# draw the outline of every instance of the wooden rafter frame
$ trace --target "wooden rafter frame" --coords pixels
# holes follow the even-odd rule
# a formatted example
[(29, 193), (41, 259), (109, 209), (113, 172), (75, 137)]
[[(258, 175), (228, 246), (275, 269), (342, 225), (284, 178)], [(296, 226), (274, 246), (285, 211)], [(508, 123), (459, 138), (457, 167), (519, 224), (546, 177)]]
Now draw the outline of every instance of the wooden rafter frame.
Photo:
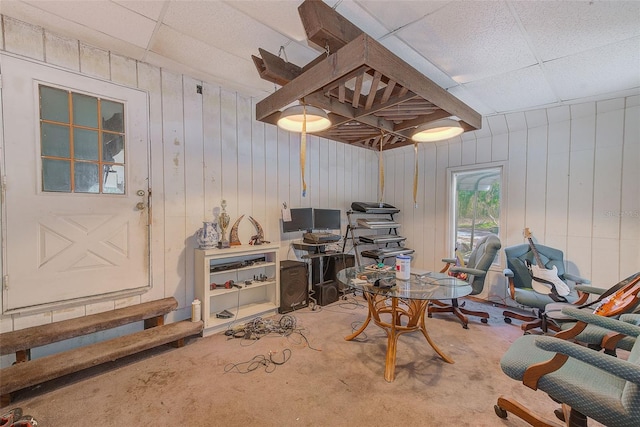
[(314, 134), (345, 143), (378, 150), (381, 142), (384, 150), (412, 144), (411, 134), (416, 127), (439, 119), (456, 116), (466, 131), (481, 129), (481, 115), (429, 79), (320, 1), (307, 0), (298, 8), (310, 42), (322, 47), (323, 43), (330, 50), (304, 67), (299, 67), (260, 49), (261, 58), (252, 57), (261, 77), (283, 87), (256, 104), (256, 119), (268, 123), (275, 124), (283, 107), (298, 101), (329, 111), (332, 127)]

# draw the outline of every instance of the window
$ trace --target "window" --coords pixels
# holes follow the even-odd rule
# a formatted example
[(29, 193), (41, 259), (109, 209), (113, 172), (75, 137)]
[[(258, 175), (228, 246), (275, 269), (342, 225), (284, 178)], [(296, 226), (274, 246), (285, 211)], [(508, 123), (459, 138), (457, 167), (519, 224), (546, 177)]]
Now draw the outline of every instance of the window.
[(499, 235), (500, 228), (502, 167), (491, 167), (491, 168), (451, 171), (450, 176), (452, 195), (452, 205), (453, 239), (456, 248), (466, 259), (480, 239), (490, 233)]
[(125, 159), (124, 104), (62, 89), (39, 85), (40, 113), (40, 134), (42, 170), (42, 191), (49, 192), (111, 194), (125, 194)]

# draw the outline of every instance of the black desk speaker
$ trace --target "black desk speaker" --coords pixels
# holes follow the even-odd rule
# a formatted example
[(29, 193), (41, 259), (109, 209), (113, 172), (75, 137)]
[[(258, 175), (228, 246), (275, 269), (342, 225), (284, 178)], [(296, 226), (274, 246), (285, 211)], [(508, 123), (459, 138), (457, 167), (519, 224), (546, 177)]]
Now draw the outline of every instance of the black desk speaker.
[(336, 281), (331, 280), (327, 281), (313, 285), (314, 292), (314, 296), (316, 300), (318, 305), (323, 306), (330, 304), (337, 301), (339, 296), (338, 285)]
[(303, 262), (287, 260), (280, 262), (280, 305), (278, 312), (282, 314), (290, 312), (308, 306), (309, 301), (308, 276), (307, 264)]

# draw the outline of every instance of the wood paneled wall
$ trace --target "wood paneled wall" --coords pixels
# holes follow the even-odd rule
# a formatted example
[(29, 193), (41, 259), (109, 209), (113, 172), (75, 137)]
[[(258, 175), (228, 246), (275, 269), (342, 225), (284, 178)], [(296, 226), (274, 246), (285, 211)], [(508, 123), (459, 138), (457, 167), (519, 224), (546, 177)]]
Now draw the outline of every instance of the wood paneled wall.
[[(294, 258), (287, 236), (280, 234), (280, 209), (285, 201), (289, 207), (318, 207), (348, 209), (352, 201), (374, 201), (378, 199), (378, 153), (315, 137), (308, 137), (306, 172), (307, 196), (303, 198), (300, 174), (300, 137), (254, 120), (255, 100), (207, 82), (203, 82), (52, 34), (48, 30), (3, 16), (2, 50), (149, 92), (152, 209), (152, 291), (140, 298), (146, 300), (175, 295), (182, 308), (174, 316), (185, 319), (194, 294), (193, 253), (195, 232), (224, 198), (233, 222), (242, 214), (253, 216), (264, 228), (267, 240), (282, 242), (282, 259)], [(522, 228), (530, 227), (540, 242), (565, 250), (571, 271), (591, 278), (596, 286), (608, 286), (639, 268), (640, 206), (640, 135), (640, 109), (638, 96), (490, 117), (481, 130), (448, 142), (419, 145), (419, 187), (417, 208), (413, 203), (414, 150), (410, 147), (385, 152), (385, 201), (401, 208), (402, 234), (409, 237), (407, 244), (417, 250), (414, 265), (430, 269), (438, 268), (451, 249), (447, 242), (448, 208), (447, 171), (449, 167), (502, 163), (507, 177), (502, 234), (503, 246), (522, 242)], [(240, 226), (240, 240), (246, 244), (254, 231), (246, 216)], [(50, 313), (53, 320), (81, 315), (85, 309)], [(132, 303), (127, 301), (107, 301), (91, 311)], [(2, 330), (14, 328), (13, 320), (2, 318)], [(491, 279), (500, 287), (501, 275), (496, 271)], [(20, 327), (36, 322), (27, 315)]]
[(10, 330), (135, 303), (139, 300), (148, 300), (171, 296), (178, 298), (180, 309), (172, 315), (178, 318), (187, 318), (194, 295), (193, 249), (196, 245), (194, 234), (202, 225), (202, 220), (213, 220), (213, 211), (225, 198), (232, 223), (241, 215), (246, 215), (239, 227), (240, 240), (246, 245), (255, 231), (248, 219), (249, 214), (263, 226), (266, 239), (274, 242), (281, 241), (283, 259), (296, 257), (289, 249), (291, 236), (281, 234), (280, 220), (283, 203), (291, 207), (316, 207), (345, 209), (354, 199), (373, 200), (377, 199), (377, 153), (311, 136), (307, 138), (306, 174), (307, 196), (302, 198), (300, 164), (300, 135), (287, 133), (255, 120), (255, 100), (224, 89), (215, 84), (200, 81), (86, 45), (79, 41), (59, 37), (42, 28), (4, 16), (1, 50), (87, 75), (148, 91), (150, 111), (150, 169), (152, 196), (151, 256), (153, 289), (145, 295), (124, 300), (95, 303), (88, 306), (56, 311), (44, 315), (1, 318), (1, 330)]
[[(436, 269), (442, 265), (441, 259), (452, 254), (452, 243), (447, 238), (449, 194), (447, 188), (447, 177), (451, 167), (503, 164), (507, 182), (503, 191), (504, 214), (501, 220), (501, 238), (503, 247), (526, 242), (521, 231), (529, 226), (538, 242), (564, 250), (569, 271), (592, 280), (593, 285), (606, 288), (640, 269), (640, 115), (640, 96), (627, 97), (490, 117), (484, 121), (482, 130), (446, 142), (418, 147), (419, 175), (418, 207), (413, 206), (412, 189), (414, 150), (410, 147), (389, 152), (386, 157), (387, 185), (393, 191), (386, 191), (386, 200), (402, 209), (399, 219), (403, 225), (402, 233), (408, 237), (407, 245), (416, 249), (415, 265), (428, 269)], [(492, 288), (483, 295), (501, 299), (506, 295), (501, 270), (504, 265), (504, 256), (501, 252), (501, 268), (496, 268), (490, 278)]]

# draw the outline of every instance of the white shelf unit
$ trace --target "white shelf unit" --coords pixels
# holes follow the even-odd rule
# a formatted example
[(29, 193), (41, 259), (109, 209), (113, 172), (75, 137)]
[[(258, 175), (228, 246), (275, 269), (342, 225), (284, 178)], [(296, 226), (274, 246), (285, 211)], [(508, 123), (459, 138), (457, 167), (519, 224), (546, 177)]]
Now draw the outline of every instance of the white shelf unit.
[[(195, 249), (194, 263), (195, 267), (195, 295), (201, 302), (201, 311), (204, 324), (203, 336), (226, 330), (232, 324), (240, 324), (259, 316), (275, 314), (279, 306), (280, 291), (279, 244), (264, 244), (255, 246), (240, 246), (223, 249)], [(215, 315), (225, 310), (235, 315), (230, 318), (219, 318)], [(226, 289), (223, 285), (230, 280), (242, 287)], [(216, 289), (211, 289), (211, 283), (217, 284)], [(266, 277), (266, 280), (256, 280), (261, 277)], [(248, 286), (245, 281), (251, 282)]]

